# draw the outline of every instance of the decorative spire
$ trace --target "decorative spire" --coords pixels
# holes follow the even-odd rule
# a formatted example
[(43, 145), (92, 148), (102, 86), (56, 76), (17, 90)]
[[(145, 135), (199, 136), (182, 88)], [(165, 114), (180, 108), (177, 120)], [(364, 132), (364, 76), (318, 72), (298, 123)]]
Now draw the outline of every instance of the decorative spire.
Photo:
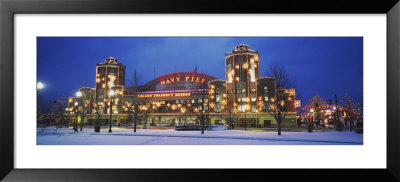
[(116, 59), (113, 57), (108, 57), (110, 58), (106, 58), (105, 61), (106, 63), (111, 64), (109, 63), (113, 64), (116, 64), (118, 62), (117, 59)]

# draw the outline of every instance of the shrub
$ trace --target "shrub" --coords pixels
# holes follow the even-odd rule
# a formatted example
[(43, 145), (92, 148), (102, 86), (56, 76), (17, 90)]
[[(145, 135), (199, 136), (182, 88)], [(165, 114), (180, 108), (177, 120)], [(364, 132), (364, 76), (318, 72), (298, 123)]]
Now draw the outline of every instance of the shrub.
[(307, 123), (307, 128), (308, 132), (312, 132), (314, 125), (314, 123), (310, 122)]

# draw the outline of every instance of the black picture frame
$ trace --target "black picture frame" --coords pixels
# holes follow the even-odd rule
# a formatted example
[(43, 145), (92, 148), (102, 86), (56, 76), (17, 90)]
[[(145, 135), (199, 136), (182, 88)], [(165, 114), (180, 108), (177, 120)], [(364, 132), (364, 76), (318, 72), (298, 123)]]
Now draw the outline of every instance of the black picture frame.
[[(263, 1), (249, 0), (245, 1), (233, 0), (228, 1), (196, 0), (191, 1), (177, 0), (164, 1), (160, 0), (121, 0), (117, 1), (111, 0), (21, 0), (0, 0), (0, 89), (0, 163), (1, 167), (0, 178), (6, 181), (162, 181), (169, 180), (173, 181), (226, 180), (230, 177), (245, 181), (253, 180), (306, 181), (359, 181), (363, 180), (382, 181), (400, 181), (400, 140), (399, 108), (400, 100), (399, 95), (400, 59), (400, 3), (396, 0), (379, 1), (351, 0), (305, 0), (301, 1), (285, 0), (273, 0)], [(21, 13), (69, 13), (73, 14), (102, 13), (231, 13), (243, 14), (248, 13), (262, 14), (267, 13), (312, 13), (316, 14), (323, 13), (381, 13), (387, 15), (387, 169), (229, 169), (103, 169), (99, 170), (85, 169), (14, 169), (14, 56), (14, 15)]]

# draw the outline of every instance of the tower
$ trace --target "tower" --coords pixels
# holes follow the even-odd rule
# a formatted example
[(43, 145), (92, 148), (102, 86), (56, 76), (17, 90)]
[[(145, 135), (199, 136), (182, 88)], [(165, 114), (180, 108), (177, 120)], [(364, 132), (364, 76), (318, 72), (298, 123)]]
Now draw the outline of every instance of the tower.
[(228, 109), (232, 109), (232, 111), (245, 112), (245, 110), (253, 112), (256, 112), (257, 90), (257, 81), (260, 77), (259, 70), (259, 56), (258, 51), (251, 50), (248, 45), (241, 44), (235, 47), (232, 52), (225, 54), (226, 72), (226, 90), (228, 105), (235, 106), (232, 108), (226, 108)]
[[(124, 87), (125, 85), (125, 74), (126, 66), (124, 66), (120, 63), (118, 63), (118, 60), (112, 57), (108, 58), (106, 58), (104, 62), (100, 63), (97, 64), (96, 69), (96, 102), (101, 104), (105, 103), (109, 99), (109, 95), (108, 93), (112, 90), (114, 91), (119, 88), (120, 89)], [(106, 112), (109, 113), (109, 108), (106, 107)]]

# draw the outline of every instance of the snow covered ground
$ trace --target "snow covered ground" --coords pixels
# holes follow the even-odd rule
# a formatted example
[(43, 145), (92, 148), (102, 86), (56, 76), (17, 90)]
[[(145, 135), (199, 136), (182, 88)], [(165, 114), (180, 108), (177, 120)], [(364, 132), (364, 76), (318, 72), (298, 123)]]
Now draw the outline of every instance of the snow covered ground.
[(237, 130), (211, 131), (207, 131), (203, 134), (198, 131), (176, 131), (172, 129), (161, 130), (155, 129), (138, 129), (136, 133), (133, 133), (133, 129), (112, 128), (113, 133), (108, 133), (108, 129), (101, 129), (100, 133), (95, 133), (93, 128), (84, 128), (82, 132), (75, 132), (70, 128), (61, 128), (56, 131), (50, 130), (42, 131), (38, 130), (37, 135), (37, 144), (40, 145), (363, 145), (363, 135), (348, 131), (338, 132), (334, 131), (320, 132), (282, 132), (281, 136), (277, 136), (277, 132), (261, 132)]

